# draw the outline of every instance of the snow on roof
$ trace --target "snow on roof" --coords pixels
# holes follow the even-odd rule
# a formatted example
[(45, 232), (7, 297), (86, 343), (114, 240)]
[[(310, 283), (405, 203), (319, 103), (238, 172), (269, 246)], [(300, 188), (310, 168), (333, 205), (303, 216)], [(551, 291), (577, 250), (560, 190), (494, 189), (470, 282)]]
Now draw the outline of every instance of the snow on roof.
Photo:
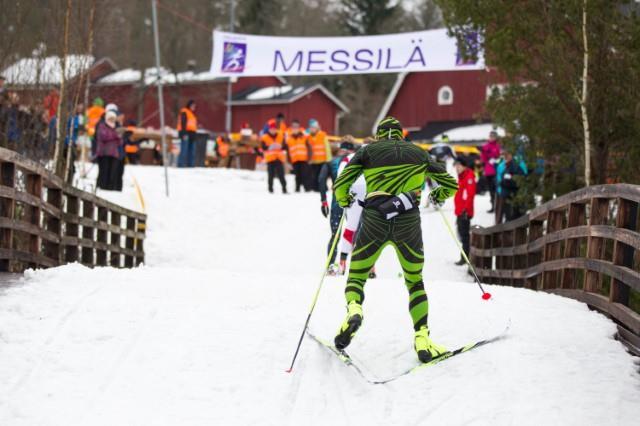
[[(0, 74), (6, 77), (8, 85), (35, 85), (39, 84), (48, 85), (57, 85), (61, 83), (62, 77), (62, 61), (60, 57), (55, 56), (40, 58), (23, 58), (3, 70)], [(90, 55), (67, 55), (66, 60), (65, 72), (64, 74), (67, 80), (72, 78), (89, 69), (94, 62), (95, 58)]]
[[(251, 93), (246, 96), (246, 100), (250, 100), (250, 101), (271, 99), (285, 94), (291, 91), (293, 87), (290, 85), (286, 85), (281, 87), (277, 86), (272, 86), (259, 89)], [(294, 90), (293, 94), (296, 94), (305, 89), (303, 87), (299, 87)]]
[(141, 76), (141, 71), (128, 68), (117, 71), (99, 79), (98, 83), (112, 84), (115, 83), (125, 83), (139, 81)]
[[(202, 82), (218, 80), (225, 81), (227, 77), (220, 77), (215, 75), (209, 71), (195, 73), (191, 71), (177, 73), (173, 73), (161, 66), (159, 73), (156, 67), (144, 69), (144, 75), (145, 85), (151, 85), (156, 83), (158, 79), (158, 73), (162, 78), (162, 84), (172, 84), (190, 82)], [(98, 84), (119, 84), (136, 83), (140, 81), (141, 77), (141, 71), (128, 68), (108, 75), (98, 80)]]
[(442, 136), (446, 134), (451, 142), (470, 141), (487, 140), (491, 131), (496, 131), (500, 137), (506, 136), (503, 128), (494, 126), (496, 125), (489, 123), (487, 124), (480, 124), (455, 128), (442, 133), (434, 137), (433, 142), (442, 142)]

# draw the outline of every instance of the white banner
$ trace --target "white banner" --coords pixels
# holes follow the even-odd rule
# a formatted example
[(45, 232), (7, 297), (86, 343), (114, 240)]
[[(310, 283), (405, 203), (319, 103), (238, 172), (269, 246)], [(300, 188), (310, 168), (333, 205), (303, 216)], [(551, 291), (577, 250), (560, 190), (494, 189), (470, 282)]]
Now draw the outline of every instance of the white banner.
[(279, 37), (247, 35), (214, 31), (214, 38), (211, 70), (214, 74), (237, 76), (335, 75), (341, 74), (394, 73), (416, 71), (435, 71), (484, 68), (484, 60), (475, 34), (470, 34), (466, 41), (468, 52), (473, 52), (476, 59), (467, 61), (462, 57), (455, 39), (448, 36), (445, 29), (385, 35), (350, 37)]

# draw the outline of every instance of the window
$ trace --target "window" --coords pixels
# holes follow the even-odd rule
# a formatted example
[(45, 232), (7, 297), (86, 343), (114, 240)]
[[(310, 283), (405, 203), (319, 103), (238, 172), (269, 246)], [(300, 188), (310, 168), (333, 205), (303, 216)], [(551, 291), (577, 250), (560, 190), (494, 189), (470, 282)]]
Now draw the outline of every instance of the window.
[(448, 86), (442, 86), (438, 91), (438, 105), (452, 105), (453, 103), (453, 93), (452, 89)]

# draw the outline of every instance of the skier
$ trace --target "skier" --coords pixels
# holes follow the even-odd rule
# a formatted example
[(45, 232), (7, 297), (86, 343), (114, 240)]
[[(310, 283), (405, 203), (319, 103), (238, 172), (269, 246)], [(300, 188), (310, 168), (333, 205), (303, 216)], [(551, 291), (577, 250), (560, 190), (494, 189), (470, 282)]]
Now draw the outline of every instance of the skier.
[[(355, 152), (355, 147), (350, 136), (345, 136), (341, 143), (337, 155), (330, 162), (324, 163), (320, 171), (318, 179), (318, 184), (321, 200), (321, 212), (325, 218), (329, 217), (330, 221), (331, 235), (328, 246), (328, 252), (330, 252), (333, 239), (338, 229), (343, 212), (343, 210), (338, 204), (335, 197), (332, 197), (332, 202), (330, 208), (327, 199), (327, 180), (330, 178), (332, 182), (336, 182), (339, 167), (343, 159), (349, 154)], [(336, 271), (333, 265), (335, 260), (336, 252), (334, 251), (330, 260), (331, 265), (328, 272), (331, 275), (335, 275)]]
[(418, 207), (421, 190), (426, 174), (440, 185), (428, 194), (434, 204), (443, 204), (446, 199), (454, 195), (457, 189), (457, 181), (448, 174), (442, 165), (431, 160), (428, 154), (419, 147), (404, 140), (400, 122), (392, 117), (387, 117), (378, 124), (376, 135), (377, 142), (359, 150), (336, 181), (334, 187), (335, 197), (341, 207), (345, 208), (353, 204), (354, 198), (350, 193), (350, 188), (361, 174), (365, 176), (367, 191), (361, 225), (356, 239), (345, 292), (347, 304), (347, 315), (334, 340), (335, 346), (339, 351), (347, 347), (362, 323), (363, 315), (364, 286), (369, 272), (384, 248), (389, 244), (394, 247), (404, 272), (405, 284), (409, 292), (409, 308), (415, 330), (414, 345), (419, 360), (424, 363), (444, 353), (447, 349), (431, 341), (428, 325), (428, 302), (422, 278), (422, 270), (424, 261), (422, 235)]
[[(346, 268), (346, 258), (352, 253), (354, 238), (360, 222), (366, 195), (366, 183), (364, 175), (360, 175), (351, 186), (350, 191), (354, 196), (355, 199), (351, 206), (344, 209), (345, 219), (344, 230), (338, 244), (338, 252), (340, 253), (339, 264), (339, 274), (344, 275)], [(342, 173), (346, 166), (354, 156), (355, 152), (344, 157), (340, 163), (338, 171), (338, 176)], [(375, 267), (369, 271), (369, 278), (376, 278)]]

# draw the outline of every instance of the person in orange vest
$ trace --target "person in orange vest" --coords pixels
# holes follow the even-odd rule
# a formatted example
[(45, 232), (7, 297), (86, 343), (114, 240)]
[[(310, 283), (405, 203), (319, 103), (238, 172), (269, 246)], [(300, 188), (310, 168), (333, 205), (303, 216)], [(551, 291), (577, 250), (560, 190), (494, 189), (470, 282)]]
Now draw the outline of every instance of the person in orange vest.
[(195, 114), (196, 108), (195, 100), (190, 100), (186, 103), (185, 107), (181, 109), (178, 118), (177, 128), (180, 140), (180, 152), (178, 158), (178, 167), (195, 167), (195, 135), (198, 128), (198, 122)]
[(261, 145), (264, 157), (264, 161), (267, 163), (268, 179), (268, 191), (273, 194), (273, 181), (276, 176), (281, 184), (283, 193), (287, 193), (286, 186), (286, 182), (284, 172), (284, 163), (286, 159), (284, 148), (284, 136), (282, 132), (278, 130), (275, 118), (267, 122), (268, 128), (266, 133), (261, 136)]
[(96, 97), (93, 102), (92, 106), (86, 110), (87, 120), (87, 132), (90, 137), (94, 136), (97, 123), (99, 122), (105, 112), (104, 103), (103, 99), (99, 97)]
[(300, 192), (302, 186), (306, 192), (310, 191), (309, 172), (309, 160), (311, 157), (311, 148), (308, 136), (304, 132), (298, 120), (294, 119), (287, 133), (286, 145), (289, 161), (292, 165), (296, 180), (296, 192)]
[(217, 137), (215, 150), (217, 155), (219, 159), (218, 163), (218, 167), (225, 168), (229, 168), (231, 164), (232, 157), (230, 154), (230, 141), (227, 135), (221, 136), (223, 135)]
[(331, 151), (331, 147), (325, 132), (321, 130), (318, 121), (315, 119), (310, 119), (308, 123), (309, 141), (311, 149), (310, 183), (311, 190), (319, 191), (319, 178), (320, 172), (324, 164), (328, 163), (332, 159)]
[(126, 129), (123, 135), (124, 148), (126, 159), (127, 164), (138, 164), (139, 162), (138, 154), (140, 141), (138, 140), (133, 140), (133, 135), (137, 128), (137, 124), (136, 120), (130, 119), (127, 122)]

